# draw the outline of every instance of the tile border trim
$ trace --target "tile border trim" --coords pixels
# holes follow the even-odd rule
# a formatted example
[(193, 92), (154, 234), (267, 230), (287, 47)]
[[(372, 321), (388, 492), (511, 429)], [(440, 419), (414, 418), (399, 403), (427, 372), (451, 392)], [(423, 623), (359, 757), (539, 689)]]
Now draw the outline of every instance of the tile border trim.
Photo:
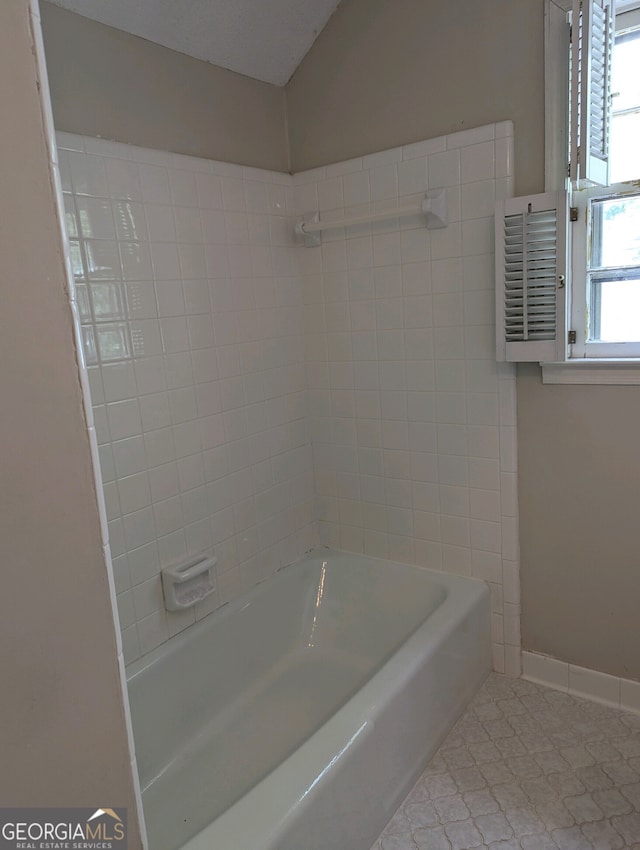
[(522, 678), (572, 695), (588, 699), (615, 708), (640, 715), (640, 682), (622, 678), (572, 664), (536, 652), (522, 651)]

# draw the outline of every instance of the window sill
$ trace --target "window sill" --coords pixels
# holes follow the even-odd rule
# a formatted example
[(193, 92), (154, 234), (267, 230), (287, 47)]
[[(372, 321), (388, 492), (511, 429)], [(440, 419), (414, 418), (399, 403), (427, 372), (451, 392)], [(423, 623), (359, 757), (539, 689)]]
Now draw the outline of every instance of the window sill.
[(612, 359), (603, 360), (585, 359), (563, 362), (541, 363), (543, 384), (586, 385), (640, 385), (640, 358), (620, 360)]

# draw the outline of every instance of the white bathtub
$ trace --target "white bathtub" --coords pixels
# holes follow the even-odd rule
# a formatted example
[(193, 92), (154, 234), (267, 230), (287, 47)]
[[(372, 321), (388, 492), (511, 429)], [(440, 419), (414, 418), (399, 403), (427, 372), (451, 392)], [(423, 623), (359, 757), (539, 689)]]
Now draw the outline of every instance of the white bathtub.
[(490, 614), (488, 589), (483, 583), (401, 564), (322, 550), (301, 563), (286, 569), (130, 666), (129, 694), (150, 850), (368, 850), (490, 669)]

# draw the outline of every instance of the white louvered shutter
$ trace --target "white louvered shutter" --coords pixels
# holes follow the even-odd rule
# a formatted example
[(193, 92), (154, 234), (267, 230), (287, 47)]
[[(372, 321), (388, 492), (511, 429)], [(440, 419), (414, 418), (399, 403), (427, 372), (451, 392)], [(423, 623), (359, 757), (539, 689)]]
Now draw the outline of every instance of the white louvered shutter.
[(496, 248), (496, 343), (497, 361), (527, 361), (550, 362), (564, 360), (566, 355), (566, 327), (567, 215), (566, 192), (557, 192), (504, 200), (497, 204), (495, 226)]
[(575, 187), (585, 183), (605, 186), (609, 184), (609, 150), (611, 115), (611, 62), (614, 34), (615, 10), (615, 0), (573, 0), (572, 18), (571, 79), (571, 133), (570, 177)]

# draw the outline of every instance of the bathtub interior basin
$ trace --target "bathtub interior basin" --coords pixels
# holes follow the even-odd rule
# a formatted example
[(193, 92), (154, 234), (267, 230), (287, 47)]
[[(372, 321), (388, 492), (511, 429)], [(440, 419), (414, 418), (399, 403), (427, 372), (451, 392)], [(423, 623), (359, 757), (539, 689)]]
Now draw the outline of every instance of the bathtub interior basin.
[[(341, 750), (340, 741), (322, 740), (322, 732), (339, 724), (344, 738), (360, 729), (369, 737), (377, 712), (385, 708), (390, 690), (403, 688), (403, 677), (438, 647), (436, 631), (421, 648), (406, 649), (424, 626), (451, 608), (439, 631), (444, 634), (460, 614), (453, 615), (452, 598), (460, 595), (460, 580), (470, 596), (486, 600), (486, 587), (415, 567), (323, 551), (298, 564), (287, 568), (135, 663), (128, 672), (129, 697), (150, 850), (174, 850), (187, 844), (213, 850), (248, 846), (243, 841), (264, 841), (251, 847), (285, 847), (295, 813), (309, 808), (308, 785), (317, 786)], [(292, 796), (274, 827), (263, 827), (257, 836), (234, 837), (234, 821), (252, 820), (251, 809), (243, 813), (242, 801), (257, 800), (261, 813), (270, 794), (269, 781), (279, 783)], [(289, 776), (286, 771), (307, 750), (318, 763)], [(488, 670), (488, 627), (482, 651), (482, 678)], [(458, 667), (455, 644), (448, 648), (451, 669)], [(405, 649), (406, 658), (395, 671), (392, 663)], [(449, 675), (441, 676), (443, 686), (454, 692)], [(470, 693), (457, 696), (461, 710)], [(215, 824), (221, 825), (223, 832), (215, 836)]]

